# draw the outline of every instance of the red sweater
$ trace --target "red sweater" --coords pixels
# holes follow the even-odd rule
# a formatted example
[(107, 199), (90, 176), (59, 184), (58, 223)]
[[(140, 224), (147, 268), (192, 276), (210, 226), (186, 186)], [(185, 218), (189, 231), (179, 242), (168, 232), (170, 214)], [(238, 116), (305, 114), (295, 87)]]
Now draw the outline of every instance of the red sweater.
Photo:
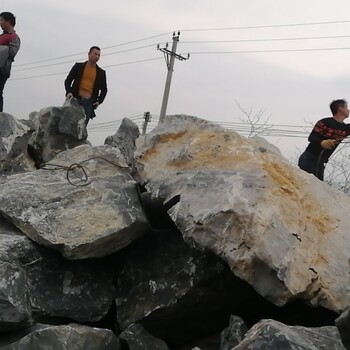
[(20, 39), (16, 33), (15, 32), (11, 33), (6, 33), (6, 32), (0, 35), (0, 45), (4, 45), (9, 46), (9, 56), (13, 59), (17, 53), (20, 47)]
[(12, 40), (14, 40), (17, 36), (17, 34), (15, 33), (4, 33), (0, 35), (0, 45), (6, 45), (8, 46)]

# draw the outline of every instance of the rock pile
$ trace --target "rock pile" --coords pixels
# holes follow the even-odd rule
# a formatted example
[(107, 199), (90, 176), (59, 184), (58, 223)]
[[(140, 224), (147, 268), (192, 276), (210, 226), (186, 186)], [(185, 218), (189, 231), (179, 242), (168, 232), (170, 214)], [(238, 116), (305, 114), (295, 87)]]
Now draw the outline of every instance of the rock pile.
[(151, 133), (141, 136), (136, 125), (126, 118), (116, 133), (107, 138), (104, 146), (92, 147), (87, 140), (83, 110), (72, 102), (66, 106), (45, 108), (25, 121), (0, 112), (0, 251), (0, 333), (0, 350), (57, 348), (64, 349), (132, 349), (224, 350), (265, 349), (349, 349), (349, 273), (350, 237), (348, 233), (350, 198), (290, 164), (275, 147), (260, 138), (247, 139), (214, 123), (186, 115), (166, 116)]

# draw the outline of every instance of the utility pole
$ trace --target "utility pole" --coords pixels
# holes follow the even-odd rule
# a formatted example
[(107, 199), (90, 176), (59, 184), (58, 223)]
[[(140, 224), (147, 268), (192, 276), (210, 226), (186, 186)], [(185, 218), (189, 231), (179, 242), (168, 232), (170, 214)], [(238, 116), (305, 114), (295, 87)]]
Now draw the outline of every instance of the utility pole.
[(173, 42), (171, 51), (168, 50), (168, 43), (167, 43), (165, 48), (160, 48), (158, 43), (158, 50), (162, 51), (164, 54), (165, 59), (168, 71), (166, 81), (164, 92), (161, 109), (160, 114), (160, 120), (164, 117), (166, 112), (169, 95), (172, 76), (174, 65), (175, 58), (179, 59), (180, 61), (185, 60), (189, 58), (189, 54), (187, 58), (177, 54), (176, 53), (177, 44), (179, 40), (180, 33), (179, 31), (176, 36), (176, 34), (174, 31), (173, 35), (173, 39), (172, 37)]
[(142, 127), (142, 135), (145, 135), (146, 133), (147, 128), (148, 124), (151, 120), (151, 116), (150, 112), (145, 112), (144, 115), (144, 121)]

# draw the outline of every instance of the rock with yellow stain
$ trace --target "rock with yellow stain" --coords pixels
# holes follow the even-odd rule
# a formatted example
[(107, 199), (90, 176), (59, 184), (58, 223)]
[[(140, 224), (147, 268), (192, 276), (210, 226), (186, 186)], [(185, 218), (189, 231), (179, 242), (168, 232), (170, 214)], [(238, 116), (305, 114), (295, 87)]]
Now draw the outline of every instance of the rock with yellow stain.
[(162, 198), (166, 202), (178, 195), (179, 201), (168, 211), (187, 242), (202, 249), (211, 251), (225, 260), (235, 274), (249, 283), (263, 296), (277, 305), (283, 305), (295, 299), (300, 298), (314, 305), (320, 305), (335, 311), (343, 310), (349, 303), (348, 279), (350, 248), (350, 198), (289, 163), (276, 148), (261, 138), (248, 139), (233, 131), (225, 129), (213, 123), (186, 115), (166, 116), (152, 132), (138, 139), (136, 157), (138, 171), (143, 183), (154, 198)]

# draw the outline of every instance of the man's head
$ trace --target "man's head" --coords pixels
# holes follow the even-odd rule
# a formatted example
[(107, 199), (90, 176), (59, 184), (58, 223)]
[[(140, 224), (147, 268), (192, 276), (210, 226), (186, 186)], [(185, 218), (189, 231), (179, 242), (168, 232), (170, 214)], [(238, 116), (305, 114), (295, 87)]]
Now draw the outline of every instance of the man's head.
[(91, 64), (92, 63), (96, 64), (100, 58), (100, 48), (96, 46), (92, 46), (89, 50), (88, 55), (88, 60)]
[(331, 102), (330, 107), (333, 116), (339, 114), (346, 118), (349, 114), (348, 104), (346, 100), (344, 99), (339, 99)]
[(16, 19), (14, 15), (12, 13), (8, 12), (3, 12), (1, 13), (0, 14), (0, 24), (2, 29), (6, 31), (12, 29), (16, 24)]

